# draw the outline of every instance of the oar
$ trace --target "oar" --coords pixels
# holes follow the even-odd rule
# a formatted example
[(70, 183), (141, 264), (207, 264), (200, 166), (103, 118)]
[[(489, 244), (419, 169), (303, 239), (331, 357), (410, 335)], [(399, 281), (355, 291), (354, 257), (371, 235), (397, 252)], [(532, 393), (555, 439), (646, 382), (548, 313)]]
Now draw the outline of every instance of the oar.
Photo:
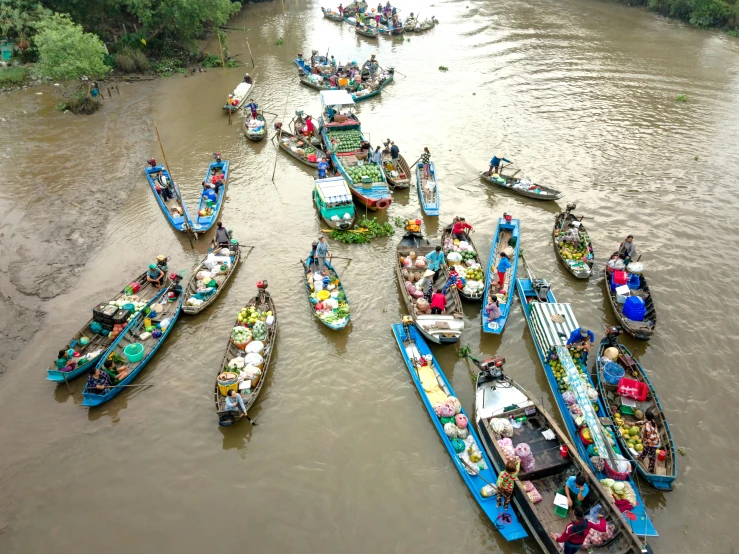
[(156, 385), (154, 384), (135, 384), (133, 385), (112, 385), (105, 387), (108, 388), (117, 388), (136, 387), (151, 387)]

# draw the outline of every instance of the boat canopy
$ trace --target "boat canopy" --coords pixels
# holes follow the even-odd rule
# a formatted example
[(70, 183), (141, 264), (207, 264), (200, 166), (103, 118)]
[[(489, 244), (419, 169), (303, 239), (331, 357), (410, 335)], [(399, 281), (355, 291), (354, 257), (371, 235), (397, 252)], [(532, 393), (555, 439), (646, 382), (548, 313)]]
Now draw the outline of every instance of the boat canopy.
[(355, 102), (350, 93), (342, 89), (337, 90), (325, 90), (320, 92), (321, 102), (323, 106), (339, 107), (340, 106), (354, 106)]
[(351, 192), (348, 187), (344, 178), (339, 176), (323, 179), (315, 180), (316, 187), (322, 200), (329, 206), (345, 204), (352, 202)]
[(548, 303), (533, 302), (531, 315), (532, 327), (542, 351), (545, 355), (549, 353), (552, 348), (565, 345), (571, 333), (579, 327), (571, 308), (570, 304)]

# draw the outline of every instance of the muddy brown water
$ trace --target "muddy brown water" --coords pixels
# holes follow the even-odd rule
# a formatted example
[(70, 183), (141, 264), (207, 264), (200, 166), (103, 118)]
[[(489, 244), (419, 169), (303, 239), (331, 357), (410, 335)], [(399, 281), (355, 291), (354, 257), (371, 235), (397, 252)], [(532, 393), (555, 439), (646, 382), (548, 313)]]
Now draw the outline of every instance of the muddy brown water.
[[(349, 330), (332, 333), (311, 318), (297, 265), (322, 227), (311, 201), (311, 173), (266, 141), (252, 144), (220, 111), (226, 89), (221, 69), (192, 75), (126, 85), (93, 117), (75, 117), (55, 112), (51, 86), (3, 95), (0, 104), (0, 335), (4, 373), (0, 379), (0, 550), (4, 552), (380, 552), (535, 552), (533, 541), (506, 545), (482, 515), (453, 468), (406, 372), (389, 328), (404, 313), (392, 270), (397, 236), (366, 246), (331, 245), (332, 252), (354, 260), (337, 264), (354, 312)], [(393, 137), (410, 163), (429, 145), (439, 175), (442, 216), (423, 221), (432, 238), (458, 213), (476, 226), (475, 241), (486, 260), (496, 218), (506, 211), (521, 220), (523, 249), (537, 273), (550, 279), (559, 301), (571, 302), (580, 323), (593, 329), (615, 322), (599, 278), (576, 282), (556, 261), (549, 238), (555, 212), (571, 200), (595, 220), (587, 221), (600, 265), (626, 233), (633, 233), (647, 269), (660, 317), (658, 332), (649, 344), (625, 340), (649, 372), (665, 407), (677, 446), (683, 447), (676, 489), (667, 495), (641, 488), (661, 537), (649, 542), (660, 552), (731, 552), (737, 517), (735, 477), (739, 452), (734, 404), (739, 387), (735, 369), (739, 291), (732, 266), (739, 248), (739, 234), (732, 219), (739, 205), (739, 41), (716, 33), (702, 32), (614, 3), (582, 0), (410, 3), (401, 7), (442, 21), (432, 32), (401, 42), (357, 38), (350, 28), (322, 19), (317, 2), (275, 3), (248, 6), (230, 25), (246, 28), (256, 67), (255, 99), (271, 113), (318, 112), (318, 94), (297, 84), (293, 55), (313, 49), (361, 61), (372, 53), (404, 74), (381, 96), (358, 107), (364, 128), (375, 142)], [(149, 156), (160, 158), (152, 121), (158, 124), (171, 168), (192, 207), (199, 180), (215, 149), (231, 161), (232, 175), (222, 218), (244, 245), (257, 245), (214, 306), (198, 317), (181, 317), (169, 339), (136, 381), (156, 386), (124, 392), (100, 410), (80, 407), (82, 380), (73, 382), (73, 394), (44, 380), (45, 368), (99, 300), (108, 297), (159, 253), (170, 254), (174, 269), (194, 267), (207, 247), (204, 239), (193, 248), (166, 224), (146, 184), (141, 167)], [(280, 333), (270, 375), (254, 411), (261, 425), (218, 429), (210, 393), (235, 312), (253, 294), (255, 280), (267, 278), (279, 311)], [(481, 335), (478, 306), (465, 306), (468, 325), (462, 340), (476, 353), (505, 355), (509, 373), (551, 407), (553, 401), (518, 302), (502, 338)], [(537, 203), (482, 186), (475, 177), (495, 150), (501, 150), (529, 175), (566, 192), (560, 203)], [(467, 411), (473, 411), (473, 384), (454, 347), (433, 348)], [(416, 190), (397, 193), (386, 218), (421, 216)], [(229, 33), (229, 50), (249, 60), (244, 32)], [(240, 80), (244, 69), (228, 70), (228, 90)]]

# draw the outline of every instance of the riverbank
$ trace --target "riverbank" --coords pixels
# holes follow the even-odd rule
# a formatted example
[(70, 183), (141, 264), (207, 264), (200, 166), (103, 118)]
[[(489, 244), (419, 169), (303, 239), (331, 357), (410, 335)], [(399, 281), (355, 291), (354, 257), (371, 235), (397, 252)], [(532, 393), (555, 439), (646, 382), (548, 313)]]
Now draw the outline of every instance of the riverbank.
[(739, 3), (735, 0), (697, 0), (689, 3), (683, 0), (616, 0), (617, 2), (630, 6), (644, 7), (665, 17), (680, 20), (698, 28), (719, 30), (735, 37), (739, 37)]

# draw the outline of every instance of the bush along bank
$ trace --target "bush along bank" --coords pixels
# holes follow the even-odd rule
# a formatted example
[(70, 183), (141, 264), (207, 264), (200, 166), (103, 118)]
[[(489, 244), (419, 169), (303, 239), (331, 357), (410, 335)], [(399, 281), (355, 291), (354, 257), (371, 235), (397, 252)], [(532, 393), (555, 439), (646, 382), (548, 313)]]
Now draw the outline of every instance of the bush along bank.
[(617, 0), (631, 6), (640, 6), (645, 7), (664, 16), (682, 20), (694, 26), (707, 29), (712, 28), (726, 31), (731, 35), (739, 37), (739, 0)]

